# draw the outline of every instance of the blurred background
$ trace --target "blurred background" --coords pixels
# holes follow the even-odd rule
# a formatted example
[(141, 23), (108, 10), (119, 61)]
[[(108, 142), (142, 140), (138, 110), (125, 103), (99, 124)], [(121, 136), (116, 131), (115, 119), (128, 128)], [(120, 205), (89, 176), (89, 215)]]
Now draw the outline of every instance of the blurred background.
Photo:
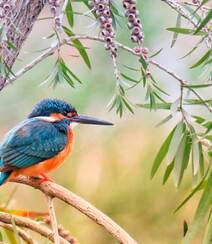
[[(135, 116), (126, 111), (121, 119), (113, 112), (108, 112), (107, 105), (113, 94), (115, 82), (110, 54), (106, 53), (102, 44), (87, 41), (83, 41), (88, 50), (92, 64), (92, 70), (88, 70), (76, 51), (71, 47), (63, 48), (62, 55), (71, 68), (82, 80), (83, 84), (73, 89), (65, 82), (53, 88), (50, 83), (41, 84), (45, 79), (55, 63), (56, 57), (51, 57), (44, 61), (13, 84), (1, 91), (0, 102), (0, 139), (2, 139), (5, 133), (20, 121), (24, 119), (31, 110), (33, 105), (42, 99), (48, 97), (64, 99), (74, 105), (80, 113), (88, 114), (114, 122), (115, 126), (109, 128), (82, 125), (75, 128), (75, 141), (73, 153), (60, 169), (50, 176), (57, 182), (86, 199), (113, 219), (131, 234), (139, 243), (154, 244), (179, 244), (183, 234), (183, 221), (191, 222), (198, 200), (198, 193), (177, 215), (172, 212), (191, 190), (191, 171), (187, 171), (186, 178), (179, 190), (175, 189), (171, 178), (165, 186), (162, 185), (162, 178), (165, 167), (160, 169), (154, 180), (150, 180), (150, 172), (153, 160), (161, 144), (176, 121), (172, 121), (160, 127), (154, 127), (158, 122), (167, 115), (164, 111), (152, 112), (140, 109), (135, 109)], [(155, 58), (161, 63), (170, 68), (186, 79), (191, 80), (197, 80), (200, 74), (200, 70), (191, 71), (188, 67), (198, 58), (198, 51), (190, 58), (179, 60), (197, 40), (185, 36), (180, 37), (175, 47), (170, 49), (172, 34), (166, 31), (166, 27), (175, 27), (176, 13), (161, 1), (148, 0), (150, 1), (138, 1), (145, 34), (145, 44), (152, 54), (162, 48), (162, 53)], [(88, 244), (95, 243), (115, 243), (113, 239), (100, 227), (74, 209), (58, 201), (55, 201), (58, 222), (65, 226), (80, 242)], [(48, 20), (39, 20), (36, 24), (32, 33), (23, 48), (14, 68), (16, 70), (40, 54), (39, 50), (50, 47), (52, 40), (40, 39), (52, 33), (52, 23)], [(46, 200), (40, 192), (25, 186), (18, 186), (9, 208), (42, 211), (47, 211)], [(178, 95), (178, 84), (168, 76), (152, 68), (158, 82), (169, 91), (172, 96), (171, 100), (174, 101)], [(92, 22), (90, 18), (83, 16), (75, 16), (75, 33), (87, 33), (91, 35), (98, 34), (96, 27), (89, 27)], [(124, 68), (123, 64), (133, 67), (139, 67), (138, 61), (127, 53), (119, 51), (119, 68), (131, 76), (136, 75)], [(139, 103), (144, 102), (144, 92), (141, 86), (128, 93), (132, 103)], [(16, 186), (14, 182), (3, 186), (0, 191), (0, 204), (6, 202), (10, 194)], [(119, 28), (117, 39), (124, 44), (132, 46), (129, 40), (130, 35), (125, 25)], [(88, 11), (80, 4), (74, 4), (74, 10), (84, 12)], [(201, 233), (193, 243), (200, 243)], [(41, 17), (49, 16), (49, 12), (45, 10)], [(44, 239), (40, 239), (40, 243), (46, 243)]]

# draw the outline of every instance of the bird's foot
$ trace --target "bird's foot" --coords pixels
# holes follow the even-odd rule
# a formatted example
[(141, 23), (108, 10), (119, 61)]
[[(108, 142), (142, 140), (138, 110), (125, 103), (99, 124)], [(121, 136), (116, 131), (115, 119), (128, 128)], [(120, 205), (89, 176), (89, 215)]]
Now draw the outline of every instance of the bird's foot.
[(46, 174), (42, 173), (44, 174), (39, 175), (43, 178), (40, 178), (40, 182), (39, 183), (41, 184), (45, 182), (55, 182), (53, 180), (49, 178)]

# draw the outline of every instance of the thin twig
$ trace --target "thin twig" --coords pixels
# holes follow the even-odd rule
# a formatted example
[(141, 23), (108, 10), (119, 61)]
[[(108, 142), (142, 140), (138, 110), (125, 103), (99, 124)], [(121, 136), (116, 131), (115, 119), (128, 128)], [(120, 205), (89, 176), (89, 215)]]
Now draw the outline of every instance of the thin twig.
[(169, 5), (170, 7), (176, 11), (182, 16), (190, 22), (193, 26), (197, 28), (198, 26), (198, 24), (193, 20), (192, 16), (191, 16), (181, 7), (179, 3), (173, 0), (160, 0), (162, 1)]
[(111, 219), (106, 215), (96, 208), (91, 204), (77, 195), (73, 193), (65, 188), (52, 182), (45, 182), (41, 184), (37, 180), (23, 176), (21, 176), (13, 180), (16, 182), (31, 186), (41, 191), (46, 195), (57, 198), (70, 205), (84, 214), (101, 226), (116, 239), (119, 243), (126, 244), (136, 244), (137, 242), (123, 229)]
[[(9, 214), (4, 212), (0, 212), (0, 222), (6, 223), (8, 224), (12, 224), (12, 218), (17, 226), (26, 228), (31, 230), (47, 238), (53, 242), (54, 242), (54, 234), (50, 229), (45, 226), (43, 226), (37, 222), (28, 218), (18, 216), (13, 214)], [(68, 241), (61, 237), (60, 238), (60, 244), (70, 244)]]
[(60, 244), (59, 234), (58, 231), (58, 226), (57, 222), (56, 215), (53, 203), (53, 198), (50, 196), (46, 195), (48, 207), (50, 219), (51, 219), (51, 224), (52, 230), (54, 234), (54, 243), (56, 244)]
[[(103, 38), (93, 36), (83, 35), (77, 35), (70, 37), (66, 38), (59, 43), (58, 42), (44, 52), (38, 57), (28, 64), (22, 69), (17, 72), (13, 77), (9, 79), (5, 85), (5, 86), (11, 83), (33, 68), (36, 65), (41, 62), (46, 58), (54, 54), (55, 51), (60, 47), (70, 42), (75, 39), (87, 40), (91, 40), (95, 41), (104, 42)], [(182, 85), (184, 85), (189, 82), (185, 80), (180, 77), (172, 71), (167, 68), (159, 63), (152, 59), (151, 60), (150, 58), (149, 63), (157, 67), (161, 70), (173, 77), (176, 80)], [(134, 55), (139, 57), (140, 55), (135, 52), (134, 49), (128, 47), (118, 42), (115, 42), (118, 48), (122, 49)], [(190, 89), (199, 99), (201, 98), (201, 101), (204, 101), (198, 94), (194, 89)], [(204, 102), (205, 107), (211, 112), (212, 111), (210, 107)]]

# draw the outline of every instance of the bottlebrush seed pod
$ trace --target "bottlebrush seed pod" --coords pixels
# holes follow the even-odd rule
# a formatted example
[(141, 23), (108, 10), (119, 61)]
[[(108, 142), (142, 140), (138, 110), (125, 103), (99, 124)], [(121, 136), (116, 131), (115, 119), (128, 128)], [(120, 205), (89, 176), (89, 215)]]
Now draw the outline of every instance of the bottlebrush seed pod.
[(136, 5), (136, 1), (134, 0), (122, 0), (123, 6), (125, 10), (125, 16), (127, 17), (128, 21), (128, 27), (131, 31), (131, 38), (132, 42), (135, 42), (139, 43), (143, 42), (144, 37), (143, 36), (142, 27), (141, 22), (139, 16), (139, 12), (137, 9)]
[(116, 46), (114, 42), (114, 38), (115, 34), (113, 30), (112, 24), (112, 20), (110, 12), (110, 0), (92, 0), (92, 3), (89, 3), (90, 6), (92, 6), (93, 10), (97, 16), (97, 18), (99, 21), (99, 26), (101, 31), (101, 35), (102, 35), (105, 42), (105, 49), (111, 51), (112, 56), (115, 57), (117, 56), (117, 50)]

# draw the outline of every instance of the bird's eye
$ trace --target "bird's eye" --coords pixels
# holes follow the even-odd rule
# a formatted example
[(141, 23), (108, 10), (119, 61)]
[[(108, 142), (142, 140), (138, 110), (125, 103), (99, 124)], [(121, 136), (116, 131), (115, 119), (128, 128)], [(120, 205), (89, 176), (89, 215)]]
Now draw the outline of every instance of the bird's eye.
[(71, 112), (67, 113), (68, 118), (69, 117), (73, 117), (77, 115), (77, 112), (73, 111), (75, 112)]

